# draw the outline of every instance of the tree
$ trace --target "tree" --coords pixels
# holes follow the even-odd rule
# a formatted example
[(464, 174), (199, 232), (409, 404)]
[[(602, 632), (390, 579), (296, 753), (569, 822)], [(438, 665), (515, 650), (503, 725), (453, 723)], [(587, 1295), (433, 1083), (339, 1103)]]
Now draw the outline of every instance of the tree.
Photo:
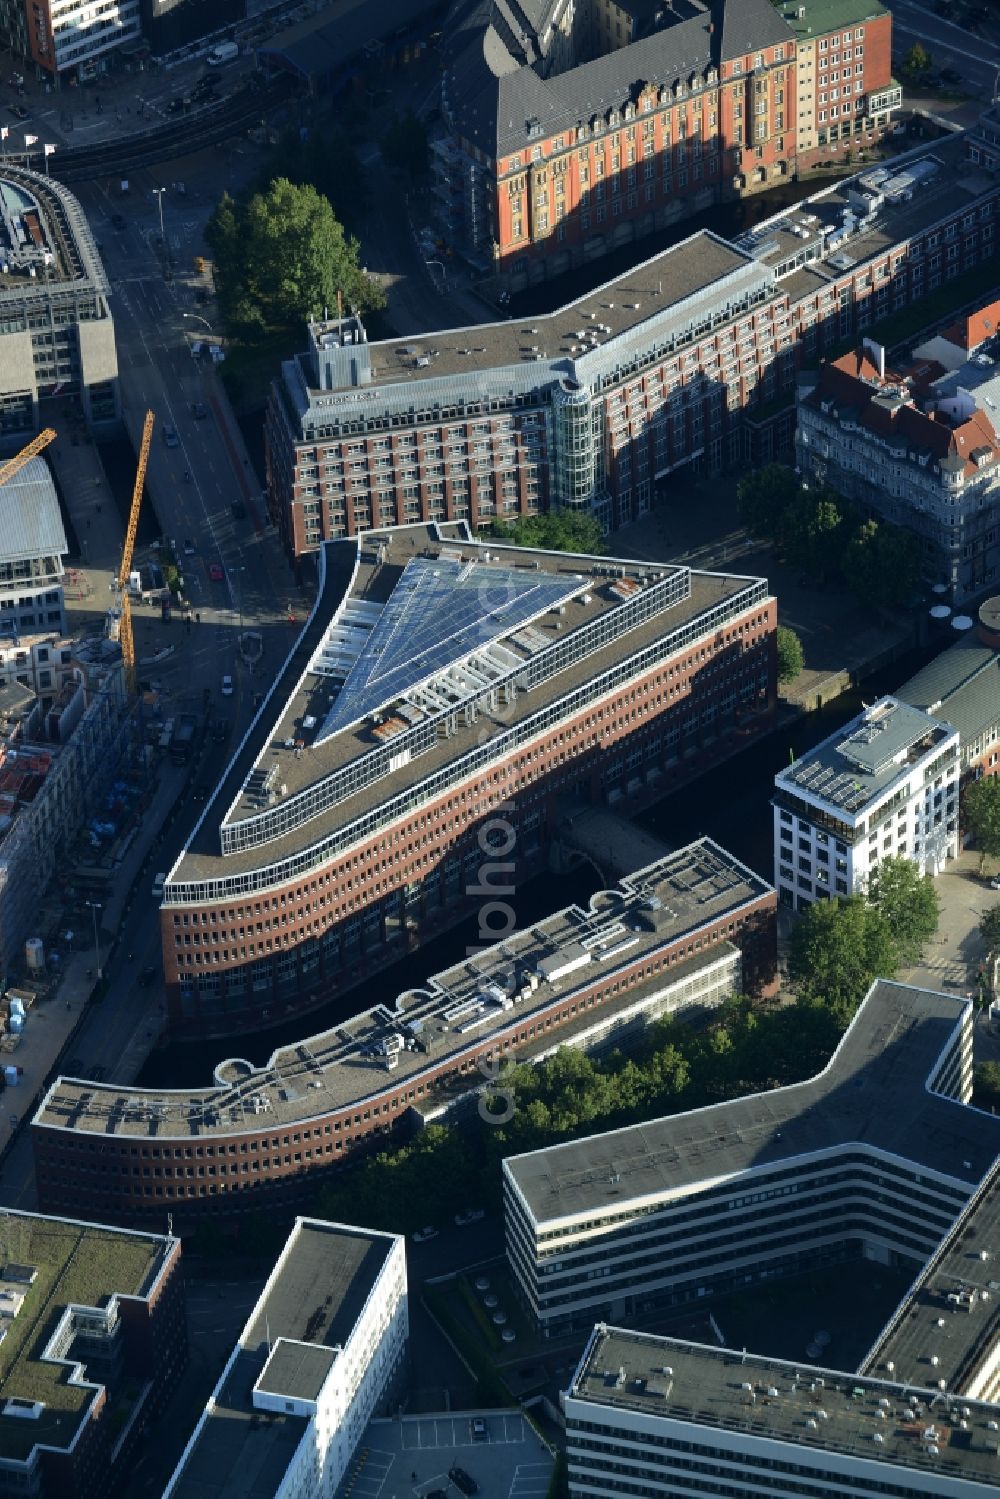
[(847, 1024), (875, 978), (893, 976), (897, 966), (897, 953), (891, 929), (885, 915), (859, 895), (813, 902), (801, 916), (791, 935), (789, 954), (789, 974), (801, 999), (826, 1005), (842, 1024)]
[(217, 290), (224, 321), (253, 337), (263, 329), (295, 325), (336, 306), (338, 293), (359, 312), (384, 303), (384, 292), (360, 269), (358, 242), (346, 236), (328, 201), (309, 184), (299, 185), (278, 177), (264, 193), (256, 193), (243, 205), (225, 196), (206, 228), (206, 236), (215, 253)]
[(920, 574), (919, 544), (911, 533), (890, 524), (868, 520), (859, 525), (844, 550), (842, 566), (847, 584), (860, 598), (890, 606), (908, 603), (918, 585)]
[(758, 537), (773, 538), (780, 534), (785, 514), (801, 494), (800, 482), (790, 468), (778, 463), (772, 463), (740, 479), (737, 489), (738, 504), (741, 517), (750, 533)]
[(1000, 1108), (1000, 1062), (984, 1062), (977, 1066), (974, 1073), (974, 1088), (975, 1100), (978, 1106), (996, 1111)]
[(415, 182), (419, 182), (428, 176), (430, 161), (428, 136), (425, 124), (410, 111), (404, 118), (395, 118), (381, 139), (380, 146), (383, 159), (387, 165), (396, 169)]
[(804, 656), (801, 642), (796, 632), (785, 626), (779, 626), (777, 632), (777, 646), (778, 678), (779, 682), (791, 682), (804, 667)]
[(787, 558), (793, 565), (811, 573), (822, 582), (839, 568), (842, 550), (843, 515), (835, 497), (828, 490), (798, 494), (797, 501), (786, 509), (777, 538), (783, 545)]
[(897, 966), (911, 966), (919, 960), (925, 946), (938, 930), (940, 902), (933, 880), (922, 873), (914, 862), (901, 855), (881, 861), (869, 874), (865, 899), (886, 919), (896, 948)]
[(901, 64), (901, 71), (911, 80), (919, 78), (929, 72), (932, 64), (932, 56), (918, 40), (908, 51)]
[(994, 954), (1000, 952), (1000, 905), (995, 905), (985, 911), (979, 922), (979, 930), (989, 953)]
[(966, 785), (962, 798), (962, 808), (964, 823), (972, 835), (980, 851), (980, 869), (987, 857), (1000, 858), (1000, 777), (983, 777)]
[(603, 551), (603, 539), (599, 522), (589, 513), (561, 509), (544, 514), (520, 517), (513, 522), (497, 521), (491, 526), (491, 535), (515, 545), (549, 550), (597, 554)]

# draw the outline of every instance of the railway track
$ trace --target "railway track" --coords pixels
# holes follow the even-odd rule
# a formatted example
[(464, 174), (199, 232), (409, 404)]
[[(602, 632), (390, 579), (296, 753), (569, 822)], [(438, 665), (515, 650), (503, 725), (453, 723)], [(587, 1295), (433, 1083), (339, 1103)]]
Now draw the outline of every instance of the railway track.
[[(260, 87), (247, 87), (217, 104), (193, 111), (181, 118), (117, 140), (88, 146), (64, 148), (49, 159), (49, 175), (68, 185), (106, 176), (126, 176), (137, 169), (176, 158), (224, 141), (256, 124), (271, 111), (295, 96), (295, 81), (286, 74)], [(45, 171), (45, 156), (36, 152), (31, 154), (29, 165), (36, 171)]]

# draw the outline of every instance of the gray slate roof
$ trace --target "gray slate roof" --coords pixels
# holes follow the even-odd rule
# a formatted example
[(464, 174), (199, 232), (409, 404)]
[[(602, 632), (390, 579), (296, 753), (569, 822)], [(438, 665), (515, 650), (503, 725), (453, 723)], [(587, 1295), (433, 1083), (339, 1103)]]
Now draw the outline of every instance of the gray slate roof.
[(49, 468), (42, 456), (34, 458), (18, 473), (0, 487), (0, 562), (68, 554), (69, 548), (61, 517), (58, 498)]
[(536, 38), (511, 30), (505, 6), (482, 1), (453, 14), (452, 52), (444, 86), (455, 133), (494, 158), (528, 145), (527, 120), (537, 119), (543, 136), (568, 130), (635, 97), (641, 84), (672, 85), (725, 60), (793, 39), (791, 29), (768, 0), (717, 0), (711, 10), (689, 7), (687, 16), (627, 46), (545, 79), (528, 64), (538, 53)]
[(947, 720), (959, 730), (963, 749), (977, 739), (983, 731), (1000, 724), (1000, 656), (970, 633), (958, 640), (913, 676), (896, 694), (901, 700)]

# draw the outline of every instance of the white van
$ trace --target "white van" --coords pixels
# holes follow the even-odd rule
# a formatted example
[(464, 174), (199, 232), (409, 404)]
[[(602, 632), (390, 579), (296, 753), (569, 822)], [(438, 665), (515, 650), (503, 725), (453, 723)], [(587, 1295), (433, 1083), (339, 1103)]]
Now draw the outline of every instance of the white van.
[(160, 872), (155, 875), (152, 887), (152, 895), (154, 899), (160, 900), (163, 896), (166, 877), (166, 872)]

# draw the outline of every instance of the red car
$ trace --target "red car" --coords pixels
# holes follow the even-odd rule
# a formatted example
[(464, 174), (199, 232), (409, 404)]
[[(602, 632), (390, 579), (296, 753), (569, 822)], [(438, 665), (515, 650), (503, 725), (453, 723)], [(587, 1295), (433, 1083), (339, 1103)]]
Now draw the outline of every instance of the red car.
[(221, 564), (215, 563), (211, 563), (208, 570), (210, 580), (214, 582), (220, 582), (224, 581), (224, 570)]

